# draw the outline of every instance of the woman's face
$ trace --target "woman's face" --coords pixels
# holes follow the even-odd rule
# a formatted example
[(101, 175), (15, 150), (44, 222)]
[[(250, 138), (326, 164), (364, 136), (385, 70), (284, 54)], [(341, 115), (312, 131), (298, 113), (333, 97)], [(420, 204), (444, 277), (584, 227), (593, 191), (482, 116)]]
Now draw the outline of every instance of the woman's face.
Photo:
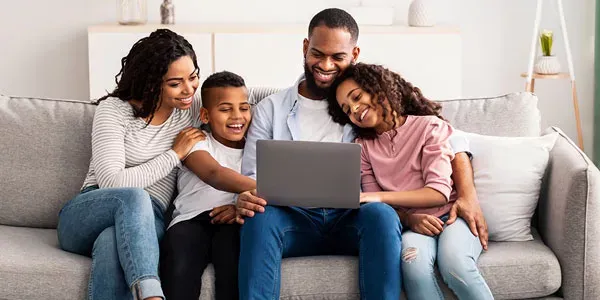
[(167, 72), (163, 77), (163, 82), (161, 88), (161, 106), (168, 108), (176, 108), (182, 110), (186, 110), (190, 108), (192, 104), (194, 95), (199, 85), (199, 76), (192, 60), (189, 56), (184, 56), (174, 61), (170, 64)]
[(352, 79), (346, 79), (337, 87), (336, 94), (337, 101), (342, 110), (350, 119), (350, 121), (359, 127), (364, 128), (377, 128), (384, 124), (383, 109), (381, 105), (377, 103), (377, 98), (373, 97), (359, 86), (357, 82)]

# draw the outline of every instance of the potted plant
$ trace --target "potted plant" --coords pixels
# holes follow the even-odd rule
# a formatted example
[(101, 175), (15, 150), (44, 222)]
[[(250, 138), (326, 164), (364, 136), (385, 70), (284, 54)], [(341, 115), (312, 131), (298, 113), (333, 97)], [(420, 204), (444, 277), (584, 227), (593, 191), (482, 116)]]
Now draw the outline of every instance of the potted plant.
[(552, 55), (553, 33), (551, 30), (543, 30), (540, 35), (540, 44), (542, 52), (542, 56), (538, 56), (534, 69), (536, 73), (548, 75), (557, 74), (560, 72), (560, 64), (556, 56)]

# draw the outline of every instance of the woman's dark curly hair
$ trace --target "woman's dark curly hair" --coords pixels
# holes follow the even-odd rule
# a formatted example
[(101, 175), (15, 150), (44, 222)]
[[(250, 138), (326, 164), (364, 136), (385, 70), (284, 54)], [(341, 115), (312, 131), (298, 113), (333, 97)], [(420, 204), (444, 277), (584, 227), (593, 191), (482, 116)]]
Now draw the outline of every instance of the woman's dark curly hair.
[(121, 59), (121, 71), (114, 77), (117, 85), (114, 91), (98, 99), (97, 103), (110, 97), (115, 97), (124, 101), (135, 100), (141, 100), (141, 107), (133, 107), (135, 117), (149, 118), (147, 123), (149, 124), (159, 106), (163, 77), (167, 72), (170, 64), (181, 57), (188, 56), (192, 59), (196, 72), (199, 71), (196, 55), (191, 44), (186, 39), (172, 31), (167, 29), (158, 29), (148, 36), (141, 39), (134, 44), (127, 56)]
[[(441, 109), (441, 105), (435, 102), (429, 100), (423, 96), (419, 88), (415, 87), (409, 82), (405, 80), (398, 74), (380, 65), (372, 64), (358, 63), (347, 68), (345, 72), (337, 79), (331, 87), (328, 98), (328, 111), (334, 121), (343, 125), (350, 123), (358, 137), (368, 139), (373, 139), (377, 135), (374, 128), (361, 128), (352, 123), (348, 115), (343, 112), (338, 103), (336, 97), (336, 90), (341, 83), (348, 79), (352, 79), (357, 82), (361, 89), (370, 94), (373, 101), (376, 99), (377, 103), (383, 107), (383, 117), (386, 121), (392, 114), (387, 108), (384, 101), (387, 99), (392, 110), (401, 116), (412, 115), (433, 115), (443, 119), (440, 113)], [(396, 124), (395, 118), (391, 118), (390, 124), (395, 128)]]

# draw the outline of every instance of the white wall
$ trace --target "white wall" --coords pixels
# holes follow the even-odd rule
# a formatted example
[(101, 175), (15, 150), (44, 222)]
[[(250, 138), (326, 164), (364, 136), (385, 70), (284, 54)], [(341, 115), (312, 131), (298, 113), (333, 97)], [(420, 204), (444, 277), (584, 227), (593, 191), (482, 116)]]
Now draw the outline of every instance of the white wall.
[[(116, 21), (116, 0), (58, 0), (52, 1), (39, 0), (35, 1), (11, 1), (3, 4), (0, 13), (0, 94), (87, 99), (88, 95), (88, 72), (86, 26), (93, 24)], [(439, 0), (438, 21), (459, 24), (463, 34), (463, 88), (464, 96), (488, 96), (524, 90), (524, 79), (519, 77), (520, 73), (526, 70), (535, 12), (535, 0)], [(177, 23), (207, 22), (211, 23), (234, 22), (250, 22), (269, 23), (286, 22), (307, 24), (314, 13), (328, 6), (347, 7), (358, 4), (361, 0), (175, 0)], [(564, 4), (576, 73), (586, 153), (592, 153), (593, 115), (593, 45), (595, 0), (567, 0)], [(558, 125), (572, 138), (576, 141), (576, 131), (568, 81), (537, 81), (536, 86), (543, 118), (543, 126)], [(542, 28), (555, 29), (556, 37), (554, 52), (562, 59), (563, 69), (567, 68), (554, 0), (546, 0)], [(409, 0), (362, 0), (363, 5), (395, 5), (396, 22), (405, 22)], [(158, 22), (160, 0), (148, 0), (149, 22)]]

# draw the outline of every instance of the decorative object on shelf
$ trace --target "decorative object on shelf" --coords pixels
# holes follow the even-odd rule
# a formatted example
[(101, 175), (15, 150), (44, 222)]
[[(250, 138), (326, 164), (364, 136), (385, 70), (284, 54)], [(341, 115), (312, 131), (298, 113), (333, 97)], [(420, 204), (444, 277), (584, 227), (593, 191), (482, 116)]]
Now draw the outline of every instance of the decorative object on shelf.
[(435, 0), (413, 0), (409, 7), (408, 14), (408, 22), (409, 26), (418, 27), (431, 27), (436, 25), (435, 17)]
[[(581, 150), (584, 151), (583, 139), (578, 99), (576, 89), (575, 75), (569, 40), (563, 8), (562, 0), (556, 0), (561, 30), (564, 41), (565, 50), (569, 73), (559, 72), (560, 66), (557, 61), (551, 62), (557, 58), (551, 56), (552, 46), (552, 35), (544, 35), (543, 31), (540, 37), (539, 31), (542, 15), (542, 6), (543, 0), (537, 0), (537, 4), (536, 15), (534, 23), (533, 34), (531, 45), (527, 72), (520, 75), (526, 78), (526, 91), (530, 92), (534, 92), (535, 86), (535, 79), (570, 79), (571, 83), (571, 93), (577, 130), (578, 144)], [(534, 71), (534, 64), (538, 42), (538, 37), (543, 51), (543, 56), (539, 58), (535, 66), (535, 74)]]
[(552, 54), (553, 31), (548, 30), (543, 30), (540, 36), (540, 44), (542, 52), (542, 56), (539, 56), (534, 67), (534, 71), (539, 74), (549, 75), (558, 74), (560, 71), (560, 64), (557, 57)]
[(160, 7), (161, 23), (162, 24), (175, 24), (174, 5), (171, 0), (164, 0)]
[(118, 22), (123, 25), (139, 25), (147, 23), (147, 0), (117, 0)]

